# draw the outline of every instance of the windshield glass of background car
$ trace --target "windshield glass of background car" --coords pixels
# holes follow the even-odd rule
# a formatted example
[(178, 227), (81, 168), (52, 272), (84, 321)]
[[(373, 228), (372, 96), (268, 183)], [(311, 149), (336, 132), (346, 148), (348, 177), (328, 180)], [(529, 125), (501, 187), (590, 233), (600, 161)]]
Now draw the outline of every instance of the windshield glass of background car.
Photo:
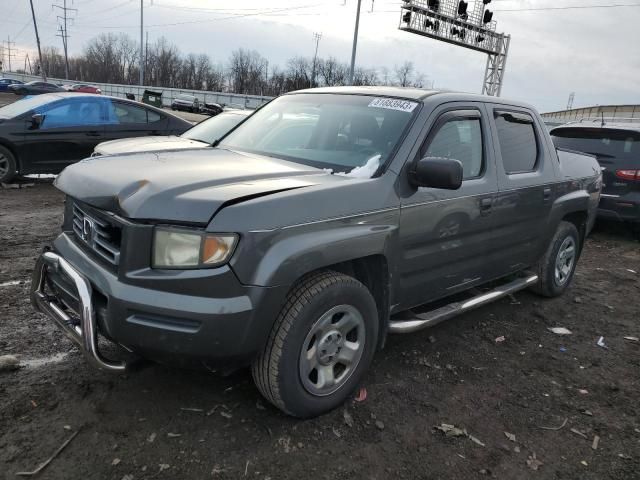
[(0, 117), (13, 118), (21, 115), (29, 111), (54, 101), (51, 96), (34, 96), (30, 97), (26, 97), (13, 103), (0, 108)]
[(210, 144), (219, 139), (227, 133), (241, 121), (246, 118), (244, 115), (228, 113), (223, 113), (206, 120), (196, 125), (183, 134), (182, 137), (203, 142)]
[(621, 130), (606, 129), (600, 130), (562, 128), (552, 131), (552, 137), (556, 147), (578, 151), (591, 154), (605, 158), (615, 158), (623, 160), (633, 160), (640, 165), (640, 132)]
[(358, 95), (320, 94), (295, 94), (281, 97), (264, 106), (223, 139), (221, 147), (282, 158), (288, 160), (320, 168), (330, 168), (338, 172), (348, 172), (375, 159), (380, 164), (385, 163), (418, 108), (418, 103), (410, 100), (386, 98)]

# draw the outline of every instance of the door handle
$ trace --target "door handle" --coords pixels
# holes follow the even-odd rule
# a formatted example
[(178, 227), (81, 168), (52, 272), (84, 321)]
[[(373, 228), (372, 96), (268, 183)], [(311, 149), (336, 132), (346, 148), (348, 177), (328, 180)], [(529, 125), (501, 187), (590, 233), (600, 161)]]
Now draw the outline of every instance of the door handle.
[(95, 137), (96, 137), (100, 136), (100, 133), (96, 131), (88, 131), (90, 132), (86, 132), (86, 136)]
[(552, 191), (550, 187), (545, 187), (543, 190), (543, 198), (545, 202), (550, 200), (551, 198)]
[(480, 211), (481, 215), (488, 215), (491, 211), (493, 202), (493, 198), (484, 198), (480, 200)]

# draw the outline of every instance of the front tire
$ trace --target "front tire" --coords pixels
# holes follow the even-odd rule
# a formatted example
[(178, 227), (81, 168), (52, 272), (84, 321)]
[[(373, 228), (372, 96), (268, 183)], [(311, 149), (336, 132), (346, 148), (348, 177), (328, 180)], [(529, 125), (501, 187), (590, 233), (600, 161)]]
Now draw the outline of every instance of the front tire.
[(4, 147), (0, 145), (0, 183), (8, 183), (12, 181), (15, 176), (17, 172), (17, 165), (16, 160), (11, 151)]
[(581, 240), (579, 232), (574, 224), (566, 221), (562, 221), (559, 226), (547, 250), (536, 266), (539, 279), (537, 284), (531, 288), (533, 291), (545, 297), (555, 297), (561, 295), (567, 289), (571, 282), (574, 274), (581, 247)]
[(376, 349), (378, 332), (378, 314), (375, 302), (368, 289), (356, 279), (333, 271), (326, 271), (303, 278), (288, 294), (286, 303), (275, 322), (266, 346), (254, 363), (252, 369), (253, 378), (262, 395), (272, 404), (292, 416), (303, 418), (314, 417), (335, 408), (344, 402), (358, 385), (369, 367)]

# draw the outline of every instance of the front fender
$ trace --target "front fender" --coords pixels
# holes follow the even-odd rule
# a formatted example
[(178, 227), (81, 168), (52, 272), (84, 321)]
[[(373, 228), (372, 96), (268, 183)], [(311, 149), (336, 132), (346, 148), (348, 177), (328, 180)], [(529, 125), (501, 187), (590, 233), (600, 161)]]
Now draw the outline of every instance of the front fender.
[(298, 279), (309, 272), (339, 263), (382, 253), (386, 258), (397, 236), (397, 222), (384, 224), (354, 221), (348, 224), (333, 222), (304, 226), (284, 228), (274, 232), (257, 232), (240, 241), (241, 248), (235, 253), (230, 265), (243, 284), (261, 286), (276, 286), (291, 285)]

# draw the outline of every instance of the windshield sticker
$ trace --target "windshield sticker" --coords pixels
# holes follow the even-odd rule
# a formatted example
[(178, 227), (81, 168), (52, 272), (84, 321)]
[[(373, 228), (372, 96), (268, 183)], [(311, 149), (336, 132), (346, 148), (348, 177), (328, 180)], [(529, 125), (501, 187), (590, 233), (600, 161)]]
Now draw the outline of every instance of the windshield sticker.
[(415, 109), (418, 104), (415, 102), (400, 99), (384, 98), (376, 98), (371, 101), (368, 107), (382, 108), (401, 111), (406, 112), (411, 112)]

